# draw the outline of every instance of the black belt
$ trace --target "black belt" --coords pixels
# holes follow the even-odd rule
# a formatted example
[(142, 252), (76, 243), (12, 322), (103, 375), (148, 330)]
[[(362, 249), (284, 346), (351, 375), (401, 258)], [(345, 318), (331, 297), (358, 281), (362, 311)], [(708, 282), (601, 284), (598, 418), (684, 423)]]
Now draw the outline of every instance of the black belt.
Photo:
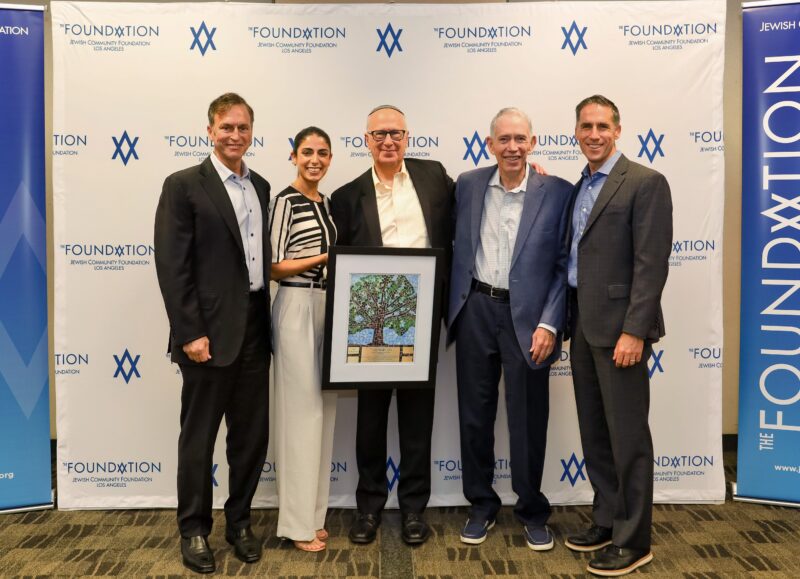
[(313, 288), (326, 289), (327, 285), (326, 279), (321, 281), (301, 282), (279, 281), (279, 285), (283, 286), (305, 288)]
[(472, 286), (478, 292), (488, 295), (493, 299), (503, 302), (510, 302), (510, 293), (508, 289), (494, 287), (476, 279), (473, 279)]

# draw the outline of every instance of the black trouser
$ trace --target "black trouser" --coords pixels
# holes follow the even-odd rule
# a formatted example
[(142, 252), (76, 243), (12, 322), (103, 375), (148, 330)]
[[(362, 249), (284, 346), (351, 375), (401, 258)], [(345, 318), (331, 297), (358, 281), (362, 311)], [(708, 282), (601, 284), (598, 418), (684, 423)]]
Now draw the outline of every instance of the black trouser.
[[(400, 455), (398, 487), (398, 501), (402, 513), (422, 513), (427, 505), (431, 490), (431, 443), (435, 390), (431, 389), (397, 389), (397, 405)], [(387, 425), (392, 389), (380, 390), (361, 390), (358, 394), (358, 409), (356, 443), (356, 454), (359, 476), (356, 492), (356, 501), (359, 512), (378, 515), (385, 505), (388, 496), (387, 475)]]
[(461, 439), (462, 479), (465, 497), (471, 503), (470, 518), (481, 520), (493, 520), (501, 506), (501, 501), (492, 485), (495, 466), (495, 445), (494, 428), (497, 410), (499, 378), (503, 370), (509, 433), (512, 488), (519, 497), (514, 510), (516, 516), (523, 524), (544, 525), (550, 516), (550, 503), (540, 489), (544, 464), (549, 407), (549, 367), (535, 370), (530, 367), (520, 348), (513, 326), (510, 304), (472, 290), (457, 320), (455, 329), (460, 435)]
[(214, 445), (223, 415), (227, 426), (226, 451), (229, 468), (229, 497), (224, 505), (227, 525), (237, 530), (250, 525), (250, 508), (264, 463), (268, 446), (269, 364), (269, 324), (264, 295), (260, 292), (251, 296), (246, 331), (241, 350), (235, 361), (230, 366), (216, 367), (197, 364), (181, 364), (183, 379), (180, 422), (181, 428), (178, 445), (178, 524), (181, 535), (185, 537), (210, 534), (212, 527), (212, 469)]
[(584, 334), (575, 297), (571, 301), (571, 347), (570, 354), (581, 439), (588, 475), (594, 491), (593, 517), (595, 524), (613, 529), (612, 543), (621, 548), (650, 549), (653, 490), (653, 447), (648, 421), (650, 397), (648, 363), (651, 352), (651, 345), (646, 342), (640, 362), (631, 367), (617, 368), (613, 360), (614, 347), (596, 347), (589, 344)]

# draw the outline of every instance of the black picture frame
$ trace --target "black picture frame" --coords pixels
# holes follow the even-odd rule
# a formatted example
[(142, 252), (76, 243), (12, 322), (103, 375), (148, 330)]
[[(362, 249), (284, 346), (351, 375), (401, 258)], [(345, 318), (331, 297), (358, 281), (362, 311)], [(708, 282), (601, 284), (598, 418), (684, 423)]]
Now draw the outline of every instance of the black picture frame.
[[(329, 252), (328, 263), (324, 342), (323, 347), (322, 390), (435, 388), (443, 304), (445, 255), (444, 250), (436, 248), (402, 248), (333, 246)], [(353, 276), (380, 276), (394, 278), (399, 276), (416, 281), (414, 340), (410, 362), (407, 345), (374, 346), (350, 344), (350, 308), (352, 296)], [(400, 359), (391, 361), (380, 359), (363, 361), (362, 356), (376, 352), (385, 357), (399, 355)]]

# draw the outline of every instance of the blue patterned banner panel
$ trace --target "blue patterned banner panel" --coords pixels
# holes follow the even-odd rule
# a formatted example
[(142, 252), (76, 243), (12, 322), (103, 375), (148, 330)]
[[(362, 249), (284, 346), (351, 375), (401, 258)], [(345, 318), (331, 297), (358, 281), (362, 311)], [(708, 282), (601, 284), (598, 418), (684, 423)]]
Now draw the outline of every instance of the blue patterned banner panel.
[(43, 12), (39, 10), (0, 9), (0, 58), (3, 79), (0, 85), (0, 108), (3, 112), (3, 136), (0, 140), (0, 509), (10, 509), (51, 503), (51, 486), (48, 367), (45, 169), (44, 160), (44, 93)]
[(744, 8), (743, 85), (742, 267), (738, 485), (737, 494), (743, 497), (800, 503), (800, 367), (797, 362), (800, 350), (800, 193), (800, 57), (800, 3)]

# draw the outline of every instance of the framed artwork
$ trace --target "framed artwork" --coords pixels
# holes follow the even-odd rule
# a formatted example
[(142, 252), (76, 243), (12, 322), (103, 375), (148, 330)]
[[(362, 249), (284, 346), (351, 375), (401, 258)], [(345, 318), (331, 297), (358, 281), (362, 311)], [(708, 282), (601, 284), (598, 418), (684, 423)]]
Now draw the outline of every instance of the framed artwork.
[(440, 249), (424, 249), (369, 247), (343, 247), (333, 246), (329, 254), (322, 380), (322, 389), (434, 388), (442, 309), (444, 251)]

